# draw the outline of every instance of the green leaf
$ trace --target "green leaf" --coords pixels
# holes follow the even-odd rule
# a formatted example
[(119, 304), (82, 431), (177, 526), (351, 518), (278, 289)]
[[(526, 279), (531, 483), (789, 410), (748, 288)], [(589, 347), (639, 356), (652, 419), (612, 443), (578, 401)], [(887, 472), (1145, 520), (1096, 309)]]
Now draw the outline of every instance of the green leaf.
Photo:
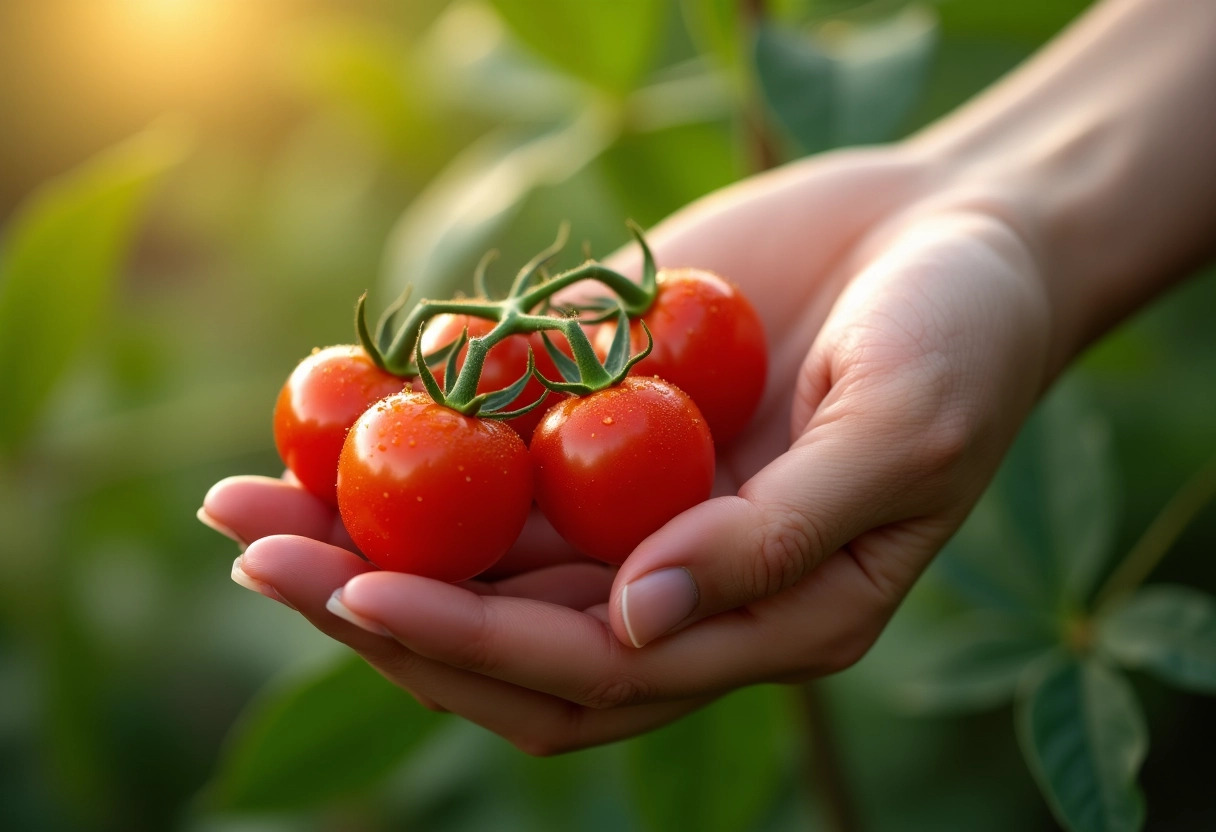
[(208, 789), (213, 806), (226, 810), (285, 810), (318, 805), (369, 788), (398, 765), (441, 720), (387, 681), (357, 656), (347, 655), (331, 665), (311, 674), (275, 685), (250, 705), (234, 730), (216, 777)]
[(834, 126), (836, 143), (843, 146), (885, 141), (897, 136), (903, 122), (918, 102), (924, 89), (938, 40), (936, 14), (927, 6), (909, 5), (899, 12), (869, 25), (859, 25), (849, 37), (841, 39), (833, 51), (836, 57)]
[(456, 157), (415, 200), (398, 221), (389, 244), (386, 281), (393, 296), (412, 283), (417, 298), (449, 297), (466, 284), (476, 264), (495, 237), (521, 209), (526, 199), (539, 188), (564, 182), (597, 157), (612, 140), (616, 132), (597, 109), (589, 109), (575, 121), (542, 134), (506, 128), (489, 134)]
[(1048, 425), (1042, 437), (1041, 462), (1046, 472), (1043, 497), (1047, 510), (1047, 524), (1054, 552), (1059, 564), (1063, 589), (1070, 599), (1080, 602), (1088, 598), (1110, 560), (1116, 531), (1115, 522), (1119, 501), (1110, 423), (1089, 404), (1075, 388), (1064, 387), (1045, 401), (1041, 417)]
[(656, 830), (695, 829), (699, 832), (727, 832), (755, 828), (757, 820), (773, 799), (785, 761), (791, 727), (787, 699), (783, 689), (769, 686), (743, 689), (678, 722), (633, 740), (629, 745), (628, 778), (635, 805), (647, 827)]
[(576, 3), (560, 0), (492, 0), (492, 4), (520, 40), (538, 54), (567, 71), (593, 84), (618, 93), (628, 91), (649, 68), (667, 10), (667, 4), (661, 0), (584, 0)]
[(994, 707), (1011, 701), (1028, 668), (1058, 646), (1058, 637), (1039, 622), (980, 609), (955, 618), (918, 639), (913, 658), (906, 662), (912, 667), (898, 691), (901, 701), (914, 709), (929, 712), (956, 712)]
[(740, 29), (740, 6), (737, 0), (681, 0), (681, 8), (688, 30), (701, 51), (713, 54), (725, 67), (732, 68), (740, 64), (743, 52)]
[(1216, 598), (1190, 587), (1158, 585), (1144, 588), (1109, 611), (1098, 622), (1099, 647), (1117, 661), (1129, 667), (1146, 670), (1164, 681), (1192, 691), (1216, 694)]
[(188, 140), (180, 126), (164, 123), (139, 134), (41, 187), (22, 205), (7, 228), (0, 263), (0, 383), (4, 404), (0, 409), (0, 452), (13, 450), (28, 436), (58, 381), (95, 332), (104, 315), (141, 210), (155, 182), (184, 156)]
[(1117, 502), (1113, 457), (1107, 423), (1088, 404), (1076, 385), (1060, 384), (1026, 423), (989, 489), (939, 560), (936, 570), (976, 603), (1011, 610), (1029, 608), (1054, 615), (1083, 607), (1111, 553)]
[(1134, 832), (1142, 827), (1145, 814), (1144, 798), (1135, 780), (1148, 748), (1148, 737), (1142, 712), (1126, 679), (1094, 660), (1079, 661), (1071, 657), (1049, 663), (1020, 699), (1017, 715), (1019, 738), (1025, 758), (1059, 822), (1072, 832)]
[(920, 96), (936, 44), (936, 17), (927, 7), (911, 4), (898, 12), (870, 20), (832, 19), (813, 29), (803, 29), (766, 21), (758, 26), (752, 53), (762, 93), (776, 117), (806, 154), (837, 146), (876, 142), (893, 138)]
[(1043, 43), (1082, 12), (1094, 0), (1022, 0), (1016, 4), (994, 3), (989, 0), (952, 0), (939, 4), (943, 28), (950, 35), (989, 36), (1023, 39), (1033, 43)]
[(523, 47), (492, 8), (480, 0), (464, 0), (451, 3), (421, 44), (416, 63), (429, 68), (426, 81), (446, 106), (478, 115), (493, 122), (556, 122), (567, 118), (586, 103), (590, 90), (578, 80), (569, 76)]
[(335, 107), (387, 156), (415, 175), (425, 173), (446, 154), (445, 133), (430, 91), (429, 74), (416, 60), (412, 50), (384, 27), (352, 20), (331, 20), (311, 24), (291, 34), (285, 61), (290, 80), (306, 95)]
[(763, 23), (758, 27), (754, 47), (754, 60), (758, 80), (765, 98), (778, 120), (804, 152), (813, 153), (832, 146), (834, 138), (833, 114), (834, 104), (834, 61), (802, 32), (772, 23)]

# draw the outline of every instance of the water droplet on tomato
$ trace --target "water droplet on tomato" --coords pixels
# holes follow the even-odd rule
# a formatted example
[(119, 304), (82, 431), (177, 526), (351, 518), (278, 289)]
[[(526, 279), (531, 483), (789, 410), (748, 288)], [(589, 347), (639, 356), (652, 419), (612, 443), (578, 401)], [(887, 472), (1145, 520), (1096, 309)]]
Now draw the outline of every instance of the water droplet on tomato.
[(605, 416), (602, 420), (602, 424), (608, 426), (614, 424), (614, 419), (610, 416)]

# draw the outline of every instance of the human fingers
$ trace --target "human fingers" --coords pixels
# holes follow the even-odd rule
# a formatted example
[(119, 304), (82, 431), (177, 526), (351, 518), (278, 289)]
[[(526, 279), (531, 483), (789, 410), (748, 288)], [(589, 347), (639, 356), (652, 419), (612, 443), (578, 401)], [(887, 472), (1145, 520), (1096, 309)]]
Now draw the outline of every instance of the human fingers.
[[(459, 669), (419, 656), (382, 632), (375, 623), (331, 600), (335, 590), (354, 576), (375, 571), (373, 567), (347, 551), (309, 539), (289, 536), (271, 536), (254, 542), (234, 566), (234, 576), (249, 588), (272, 587), (280, 599), (295, 609), (323, 633), (352, 647), (391, 682), (407, 690), (427, 708), (454, 712), (501, 735), (528, 753), (546, 755), (616, 740), (642, 732), (665, 723), (707, 702), (707, 698), (665, 703), (605, 713), (591, 713), (567, 701)], [(511, 591), (532, 591), (560, 602), (576, 602), (578, 592), (606, 593), (610, 580), (592, 575), (593, 563), (555, 566), (547, 577), (539, 573), (507, 579)]]
[(295, 535), (333, 544), (352, 551), (356, 550), (334, 508), (306, 491), (293, 481), (268, 477), (243, 475), (225, 478), (211, 487), (207, 493), (198, 514), (200, 521), (244, 545), (267, 536), (282, 534)]
[(738, 610), (714, 616), (640, 651), (619, 643), (606, 622), (592, 614), (527, 598), (479, 594), (414, 576), (386, 573), (358, 575), (343, 588), (340, 601), (368, 626), (385, 629), (414, 653), (456, 668), (555, 696), (594, 711), (713, 696), (745, 684), (820, 675), (842, 669), (862, 655), (894, 608), (894, 603), (870, 581), (849, 553), (838, 553), (792, 591), (749, 610)]
[[(988, 223), (948, 219), (917, 224), (886, 246), (843, 292), (800, 372), (791, 420), (797, 435), (793, 444), (743, 485), (737, 495), (712, 499), (678, 516), (637, 547), (620, 571), (610, 607), (614, 631), (623, 642), (639, 647), (680, 626), (775, 595), (802, 580), (826, 558), (869, 531), (917, 524), (930, 527), (940, 546), (969, 510), (1040, 389), (1046, 341), (1041, 288), (1028, 276), (1027, 259)], [(920, 557), (877, 564), (892, 573), (891, 592), (904, 593), (936, 549), (914, 548)]]

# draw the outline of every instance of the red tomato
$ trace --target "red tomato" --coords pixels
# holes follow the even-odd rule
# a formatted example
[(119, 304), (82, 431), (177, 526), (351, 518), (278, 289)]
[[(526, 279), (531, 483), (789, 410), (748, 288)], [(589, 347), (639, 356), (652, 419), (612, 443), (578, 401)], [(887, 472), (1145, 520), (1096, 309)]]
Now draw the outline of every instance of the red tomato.
[(332, 504), (337, 502), (335, 486), (339, 455), (348, 430), (366, 409), (380, 399), (402, 390), (407, 381), (378, 368), (362, 348), (354, 345), (339, 345), (316, 350), (297, 366), (280, 392), (274, 412), (275, 443), (282, 460), (308, 491)]
[(694, 402), (676, 387), (659, 379), (629, 377), (618, 385), (581, 398), (568, 398), (550, 409), (536, 430), (530, 449), (536, 469), (536, 501), (557, 532), (582, 553), (610, 563), (620, 563), (646, 538), (678, 513), (710, 497), (715, 467), (713, 441), (705, 421)]
[[(750, 421), (764, 390), (767, 365), (767, 349), (763, 325), (753, 307), (736, 286), (704, 269), (661, 269), (657, 276), (659, 287), (655, 302), (640, 320), (645, 321), (653, 337), (652, 353), (631, 369), (631, 376), (658, 376), (676, 385), (694, 400), (708, 422), (715, 441), (724, 445), (739, 435)], [(605, 355), (617, 328), (614, 321), (607, 321), (596, 335), (596, 350)], [(636, 319), (631, 325), (631, 345), (634, 353), (645, 347), (647, 337)]]
[[(477, 390), (481, 393), (504, 389), (516, 381), (527, 368), (528, 347), (532, 348), (536, 369), (548, 379), (561, 381), (560, 376), (545, 348), (539, 332), (528, 335), (513, 335), (496, 345), (487, 356)], [(494, 327), (495, 321), (463, 315), (442, 314), (434, 317), (423, 331), (421, 346), (424, 354), (431, 353), (456, 340), (467, 326), (469, 338), (483, 336)], [(522, 416), (505, 421), (528, 443), (545, 411), (557, 398), (551, 393), (549, 398), (537, 408)], [(525, 406), (538, 399), (545, 390), (542, 384), (533, 377), (515, 400), (503, 409), (509, 410)], [(550, 333), (550, 341), (570, 352), (560, 334)], [(465, 346), (458, 357), (458, 367), (462, 367), (468, 350)], [(442, 383), (442, 372), (437, 373)]]
[(468, 417), (433, 402), (427, 394), (405, 391), (373, 405), (353, 426), (344, 445), (338, 467), (338, 504), (343, 522), (353, 541), (372, 562), (384, 569), (411, 573), (451, 582), (466, 580), (485, 570), (505, 554), (520, 533), (531, 506), (533, 490), (532, 462), (522, 441), (514, 431), (500, 422)]

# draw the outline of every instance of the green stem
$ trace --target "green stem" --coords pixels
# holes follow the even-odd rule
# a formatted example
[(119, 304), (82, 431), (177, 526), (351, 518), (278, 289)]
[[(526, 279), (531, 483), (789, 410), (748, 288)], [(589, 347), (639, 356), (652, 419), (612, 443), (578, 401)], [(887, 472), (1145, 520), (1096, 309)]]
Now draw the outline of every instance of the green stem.
[(501, 320), (504, 313), (503, 304), (481, 300), (455, 301), (438, 301), (422, 300), (414, 307), (399, 328), (390, 345), (384, 353), (384, 361), (389, 371), (402, 376), (417, 375), (417, 368), (412, 359), (416, 342), (423, 324), (438, 314), (450, 314), (465, 315), (492, 320)]
[(769, 126), (765, 104), (759, 90), (759, 82), (750, 61), (750, 42), (755, 37), (757, 29), (768, 15), (765, 0), (741, 0), (740, 9), (744, 32), (749, 44), (749, 53), (743, 63), (747, 69), (745, 90), (740, 115), (745, 136), (747, 151), (753, 171), (762, 172), (776, 167), (780, 162), (776, 139)]
[(654, 295), (627, 277), (596, 262), (588, 262), (569, 271), (556, 275), (544, 283), (521, 294), (518, 299), (520, 307), (529, 311), (535, 309), (544, 301), (560, 290), (583, 280), (594, 280), (602, 284), (619, 297), (631, 317), (639, 316), (647, 310), (653, 301)]
[(1138, 587), (1156, 567), (1188, 525), (1205, 505), (1216, 496), (1216, 455), (1186, 482), (1160, 512), (1111, 575), (1095, 597), (1094, 610), (1101, 610)]
[(832, 832), (860, 832), (861, 826), (855, 804), (845, 774), (845, 768), (827, 706), (819, 682), (811, 681), (798, 685), (801, 709), (805, 720), (805, 772), (809, 792), (821, 797), (826, 828)]

